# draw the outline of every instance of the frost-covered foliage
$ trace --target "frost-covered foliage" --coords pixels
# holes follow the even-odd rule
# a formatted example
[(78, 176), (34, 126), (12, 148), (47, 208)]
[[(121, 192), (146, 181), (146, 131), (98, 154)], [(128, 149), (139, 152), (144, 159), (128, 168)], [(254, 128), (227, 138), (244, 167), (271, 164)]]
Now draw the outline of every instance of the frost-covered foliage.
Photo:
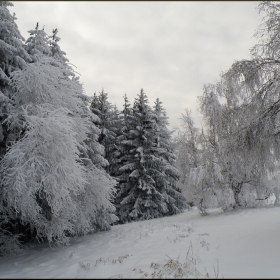
[(279, 13), (279, 2), (261, 2), (258, 6), (260, 11), (265, 13), (262, 24), (257, 31), (255, 35), (258, 40), (258, 44), (251, 49), (252, 58), (248, 60), (237, 61), (221, 76), (221, 81), (214, 86), (209, 86), (205, 92), (211, 93), (219, 98), (224, 98), (225, 102), (221, 106), (221, 111), (223, 122), (216, 122), (216, 129), (224, 132), (220, 137), (220, 150), (223, 157), (229, 159), (237, 164), (231, 164), (232, 174), (235, 180), (235, 184), (248, 183), (256, 187), (258, 194), (260, 189), (263, 191), (262, 197), (266, 192), (271, 191), (263, 187), (267, 176), (279, 169), (278, 165), (280, 153), (279, 146), (279, 111), (280, 107), (279, 84), (279, 32), (280, 28)]
[(121, 121), (119, 117), (119, 113), (117, 108), (111, 104), (108, 100), (108, 94), (102, 90), (97, 97), (95, 92), (91, 102), (90, 109), (94, 114), (98, 116), (99, 119), (96, 124), (101, 131), (98, 140), (99, 143), (105, 147), (105, 158), (108, 160), (109, 164), (107, 168), (108, 173), (112, 176), (116, 176), (118, 166), (117, 161), (118, 163), (118, 157), (119, 151), (118, 153), (117, 137), (120, 133), (120, 129)]
[[(251, 207), (261, 205), (267, 202), (263, 199), (268, 191), (269, 184), (263, 184), (263, 177), (258, 173), (259, 169), (255, 162), (249, 162), (246, 156), (242, 157), (223, 150), (226, 147), (221, 144), (223, 139), (228, 139), (218, 130), (219, 122), (225, 121), (223, 116), (227, 116), (226, 111), (221, 109), (222, 113), (219, 118), (215, 119), (212, 112), (219, 110), (209, 102), (204, 108), (212, 113), (211, 117), (206, 118), (208, 112), (204, 112), (205, 122), (205, 127), (201, 134), (195, 127), (189, 111), (182, 115), (182, 128), (174, 140), (177, 154), (177, 164), (181, 172), (180, 187), (190, 202), (196, 205), (203, 211), (208, 208), (219, 207), (226, 209), (243, 206)], [(200, 101), (204, 100), (202, 96)], [(224, 133), (224, 130), (220, 130)]]
[(279, 17), (280, 13), (279, 8), (279, 2), (261, 2), (258, 6), (260, 11), (265, 13), (262, 24), (259, 28), (255, 35), (258, 40), (258, 44), (251, 49), (252, 58), (249, 60), (244, 60), (235, 62), (230, 69), (223, 74), (220, 84), (216, 86), (217, 92), (221, 95), (228, 92), (238, 100), (235, 107), (243, 121), (238, 126), (231, 140), (230, 144), (234, 152), (239, 154), (246, 153), (250, 160), (256, 161), (260, 168), (272, 172), (275, 166), (275, 161), (279, 159), (280, 154), (279, 145), (279, 112), (280, 106), (279, 83), (279, 36), (280, 24)]
[(177, 184), (179, 179), (179, 170), (175, 166), (176, 162), (176, 158), (174, 150), (172, 146), (171, 140), (171, 136), (173, 132), (167, 128), (168, 122), (168, 118), (165, 110), (162, 105), (162, 103), (157, 97), (153, 110), (156, 116), (156, 121), (155, 121), (157, 128), (155, 133), (156, 139), (155, 138), (156, 145), (151, 149), (151, 153), (160, 161), (160, 165), (157, 161), (157, 164), (162, 176), (156, 176), (156, 183), (159, 188), (165, 186), (165, 191), (168, 196), (169, 203), (168, 204), (169, 214), (173, 214), (180, 213), (183, 208), (184, 210), (187, 206), (187, 202), (186, 197), (183, 196)]
[(10, 82), (9, 75), (10, 73), (20, 68), (21, 69), (26, 65), (26, 61), (30, 61), (30, 57), (25, 50), (23, 44), (24, 39), (20, 33), (15, 22), (16, 18), (15, 15), (11, 15), (7, 7), (14, 5), (10, 2), (6, 1), (1, 1), (0, 4), (0, 86), (6, 85)]
[(26, 41), (25, 48), (29, 54), (32, 58), (33, 62), (38, 60), (40, 57), (45, 56), (50, 56), (52, 53), (49, 44), (49, 37), (44, 30), (44, 29), (39, 30), (39, 23), (37, 23), (35, 29), (36, 30), (31, 30), (27, 32), (31, 35), (30, 36)]
[[(279, 162), (280, 152), (279, 147), (280, 107), (279, 84), (279, 45), (280, 15), (279, 2), (266, 2), (258, 3), (259, 10), (266, 14), (260, 27), (255, 35), (259, 43), (251, 49), (251, 59), (238, 61), (222, 74), (219, 82), (214, 85), (205, 85), (203, 94), (199, 99), (199, 107), (204, 119), (204, 134), (205, 152), (197, 167), (192, 172), (196, 187), (201, 178), (210, 183), (210, 177), (219, 179), (213, 182), (214, 188), (220, 187), (231, 190), (234, 201), (233, 206), (256, 206), (266, 202), (267, 194), (277, 192), (276, 196), (279, 196), (278, 189), (267, 184), (269, 175), (279, 169)], [(208, 168), (204, 167), (208, 161)], [(221, 176), (214, 176), (220, 172)], [(188, 170), (185, 174), (190, 174)]]
[[(29, 223), (36, 228), (38, 238), (42, 238), (46, 236), (50, 242), (54, 239), (64, 239), (67, 231), (71, 234), (74, 234), (73, 227), (79, 216), (80, 207), (76, 198), (80, 193), (84, 192), (84, 186), (86, 182), (85, 168), (80, 164), (78, 148), (79, 143), (74, 129), (75, 123), (68, 115), (70, 111), (66, 109), (60, 108), (56, 109), (49, 105), (44, 104), (42, 105), (29, 105), (21, 107), (22, 127), (25, 131), (23, 138), (22, 138), (11, 146), (1, 163), (1, 185), (3, 185), (2, 194), (2, 200), (6, 205), (9, 216), (15, 218), (20, 217), (22, 224)], [(11, 117), (10, 124), (11, 129), (14, 126), (17, 119)]]
[(218, 91), (214, 90), (213, 86), (205, 86), (204, 93), (199, 99), (200, 105), (200, 109), (204, 117), (205, 129), (206, 150), (211, 151), (212, 159), (208, 157), (210, 165), (214, 167), (212, 174), (216, 174), (217, 166), (222, 174), (220, 181), (223, 187), (229, 188), (232, 190), (235, 202), (233, 206), (243, 206), (239, 198), (242, 188), (244, 184), (251, 184), (257, 189), (260, 187), (262, 174), (264, 174), (264, 164), (258, 154), (254, 155), (251, 150), (246, 150), (242, 149), (239, 153), (234, 151), (232, 140), (243, 125), (245, 121), (244, 118), (239, 109), (239, 101), (235, 99), (236, 96), (229, 90), (225, 91), (225, 93), (220, 91), (220, 85), (218, 85)]
[(182, 191), (188, 199), (189, 203), (198, 206), (202, 210), (209, 207), (218, 207), (218, 199), (217, 192), (220, 188), (223, 180), (223, 176), (219, 165), (217, 156), (213, 147), (209, 144), (209, 140), (202, 130), (202, 133), (195, 127), (189, 110), (185, 110), (185, 113), (181, 115), (182, 124), (181, 129), (178, 129), (178, 136), (173, 140), (176, 148), (177, 160), (177, 165), (181, 172), (180, 185), (179, 185)]
[(12, 106), (12, 102), (10, 98), (14, 93), (9, 85), (10, 81), (10, 75), (13, 71), (25, 68), (27, 62), (31, 61), (30, 57), (24, 48), (24, 39), (20, 33), (17, 26), (15, 22), (16, 19), (15, 14), (11, 15), (8, 9), (9, 6), (14, 6), (11, 2), (2, 1), (4, 2), (0, 2), (0, 158), (5, 154), (6, 150), (6, 145), (7, 137), (9, 137), (9, 133), (5, 125), (3, 122), (9, 113), (9, 111)]
[(63, 51), (62, 51), (58, 43), (60, 41), (60, 37), (57, 36), (58, 30), (57, 28), (53, 30), (53, 34), (54, 35), (50, 36), (50, 48), (52, 55), (55, 59), (64, 63), (65, 64), (70, 61), (65, 57), (66, 53)]
[(123, 223), (135, 220), (144, 220), (180, 213), (186, 206), (186, 200), (175, 186), (179, 176), (178, 170), (174, 166), (174, 156), (168, 142), (170, 135), (165, 126), (166, 122), (164, 112), (159, 101), (157, 103), (156, 111), (153, 111), (148, 104), (148, 99), (142, 88), (140, 93), (135, 100), (132, 110), (129, 110), (129, 105), (126, 98), (125, 102), (123, 134), (120, 138), (120, 149), (122, 153), (120, 158), (121, 162), (118, 191), (117, 191), (115, 203), (119, 220)]
[[(117, 136), (118, 150), (119, 154), (118, 155), (117, 167), (117, 171), (115, 175), (117, 179), (118, 183), (116, 187), (116, 196), (114, 202), (115, 207), (116, 205), (117, 213), (118, 217), (121, 217), (119, 211), (121, 207), (125, 213), (124, 206), (128, 209), (125, 211), (129, 211), (129, 208), (124, 205), (120, 204), (124, 197), (128, 192), (129, 190), (133, 188), (133, 182), (129, 178), (130, 170), (122, 170), (121, 167), (126, 164), (135, 161), (134, 155), (130, 151), (131, 143), (130, 145), (131, 140), (130, 131), (134, 126), (132, 115), (132, 110), (131, 105), (128, 99), (126, 93), (124, 96), (124, 108), (120, 114), (121, 124), (120, 135)], [(118, 220), (122, 223), (122, 218)]]
[[(6, 153), (7, 149), (7, 143), (15, 137), (12, 132), (8, 130), (5, 121), (13, 106), (13, 103), (11, 97), (14, 93), (12, 88), (9, 84), (11, 80), (11, 74), (15, 71), (23, 68), (32, 60), (24, 48), (24, 39), (20, 33), (15, 22), (16, 18), (14, 13), (12, 16), (7, 8), (13, 6), (12, 2), (2, 1), (0, 4), (0, 161)], [(18, 240), (18, 236), (12, 234), (6, 229), (6, 225), (8, 218), (4, 211), (4, 205), (0, 202), (0, 254), (18, 253), (20, 249), (20, 244)], [(0, 199), (2, 195), (1, 187), (0, 190)]]
[(199, 165), (201, 154), (199, 147), (200, 139), (200, 134), (198, 129), (194, 125), (194, 123), (191, 117), (191, 110), (186, 109), (184, 114), (182, 114), (180, 127), (176, 128), (177, 135), (174, 137), (173, 142), (175, 147), (176, 161), (176, 165), (180, 172), (180, 177), (178, 185), (182, 192), (191, 204), (195, 201), (195, 194), (197, 190), (193, 188), (190, 178), (190, 173), (193, 168), (197, 168)]
[(116, 182), (102, 169), (109, 163), (104, 158), (104, 147), (98, 143), (100, 131), (93, 123), (99, 118), (88, 110), (89, 99), (83, 94), (83, 88), (60, 48), (58, 44), (57, 29), (50, 41), (44, 30), (39, 30), (37, 23), (36, 29), (30, 32), (31, 36), (27, 41), (25, 47), (32, 58), (32, 62), (26, 64), (23, 68), (10, 73), (10, 80), (9, 85), (12, 91), (10, 98), (12, 105), (4, 122), (13, 137), (8, 138), (7, 151), (0, 164), (1, 183), (0, 198), (0, 203), (4, 206), (2, 214), (8, 217), (5, 226), (9, 232), (15, 234), (12, 224), (20, 224), (23, 228), (19, 232), (26, 236), (28, 230), (33, 232), (32, 238), (54, 242), (58, 245), (67, 244), (70, 236), (86, 234), (98, 230), (106, 230), (118, 219), (113, 213), (115, 209), (111, 202), (113, 194), (113, 188)]
[(0, 217), (0, 256), (15, 255), (22, 253), (24, 249), (27, 249), (20, 241), (21, 234), (12, 234), (8, 228), (7, 226), (10, 220), (10, 218), (4, 213), (3, 208), (1, 208)]

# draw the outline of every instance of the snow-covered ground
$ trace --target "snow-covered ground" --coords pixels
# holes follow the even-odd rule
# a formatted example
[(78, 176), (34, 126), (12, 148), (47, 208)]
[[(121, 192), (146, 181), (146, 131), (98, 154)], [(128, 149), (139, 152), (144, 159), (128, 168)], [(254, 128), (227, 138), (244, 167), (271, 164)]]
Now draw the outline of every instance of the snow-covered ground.
[(71, 245), (61, 248), (49, 248), (47, 244), (32, 244), (29, 251), (20, 256), (0, 258), (0, 278), (148, 278), (157, 277), (170, 278), (174, 277), (251, 278), (280, 278), (280, 207), (268, 207), (263, 208), (240, 210), (223, 213), (214, 210), (209, 216), (201, 216), (196, 209), (174, 216), (146, 221), (114, 226), (107, 232), (100, 232), (86, 237), (72, 238)]

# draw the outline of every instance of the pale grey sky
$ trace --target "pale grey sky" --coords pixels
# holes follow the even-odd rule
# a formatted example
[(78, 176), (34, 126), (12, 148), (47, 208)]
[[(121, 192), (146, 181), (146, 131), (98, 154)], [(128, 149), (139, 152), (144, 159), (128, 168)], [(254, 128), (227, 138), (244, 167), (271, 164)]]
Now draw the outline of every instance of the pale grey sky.
[(9, 8), (12, 13), (16, 12), (18, 29), (26, 40), (30, 35), (26, 32), (35, 28), (37, 21), (50, 36), (53, 29), (58, 28), (58, 35), (61, 39), (60, 44), (70, 62), (76, 66), (76, 71), (80, 73), (86, 94), (90, 96), (104, 88), (108, 94), (110, 102), (122, 109), (124, 92), (132, 103), (142, 87), (147, 94), (151, 107), (157, 97), (161, 100), (168, 113), (171, 128), (180, 125), (180, 117), (186, 107), (191, 110), (197, 126), (201, 126), (201, 118), (197, 110), (197, 96), (202, 95), (204, 84), (213, 83), (218, 80), (221, 72), (227, 70), (235, 60), (245, 59), (250, 57), (249, 49), (257, 42), (253, 35), (261, 21), (262, 15), (257, 14), (257, 2), (237, 1), (212, 2), (194, 1), (130, 1), (115, 1), (22, 1), (13, 3), (14, 7)]

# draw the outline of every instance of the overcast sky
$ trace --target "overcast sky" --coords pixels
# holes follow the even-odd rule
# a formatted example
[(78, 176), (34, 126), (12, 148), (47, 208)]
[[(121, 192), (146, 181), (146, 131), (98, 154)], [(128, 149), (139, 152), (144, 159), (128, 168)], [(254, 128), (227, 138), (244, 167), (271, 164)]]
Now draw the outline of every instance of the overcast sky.
[(256, 8), (258, 2), (222, 2), (182, 1), (174, 2), (170, 1), (140, 2), (71, 1), (55, 2), (51, 1), (39, 2), (24, 2), (13, 2), (14, 7), (9, 8), (11, 13), (16, 12), (18, 29), (26, 40), (30, 35), (26, 32), (35, 28), (37, 21), (40, 27), (45, 26), (45, 30), (50, 36), (54, 28), (58, 28), (58, 35), (61, 39), (60, 44), (70, 62), (76, 66), (76, 71), (80, 73), (86, 94), (90, 96), (103, 89), (108, 93), (109, 101), (121, 109), (123, 105), (123, 96), (126, 91), (131, 104), (142, 87), (147, 94), (151, 107), (157, 97), (161, 100), (168, 113), (171, 128), (180, 125), (180, 117), (186, 108), (191, 109), (196, 125), (201, 127), (201, 118), (197, 110), (197, 96), (202, 95), (204, 84), (213, 83), (218, 80), (221, 72), (227, 70), (235, 60), (245, 59), (250, 57), (249, 49), (257, 42), (253, 35), (261, 21), (261, 17)]

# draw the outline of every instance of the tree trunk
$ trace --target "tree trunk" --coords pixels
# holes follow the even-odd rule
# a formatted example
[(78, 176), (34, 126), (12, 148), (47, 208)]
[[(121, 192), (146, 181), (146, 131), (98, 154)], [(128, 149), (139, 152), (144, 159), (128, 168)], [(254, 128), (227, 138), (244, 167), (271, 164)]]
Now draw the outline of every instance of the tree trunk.
[(237, 207), (241, 207), (241, 204), (239, 199), (239, 195), (241, 191), (243, 183), (239, 183), (235, 184), (232, 184), (231, 187), (233, 191), (235, 201), (235, 205), (234, 208)]
[(274, 206), (280, 205), (279, 204), (279, 188), (277, 185), (274, 190), (275, 195), (276, 199), (275, 198)]

